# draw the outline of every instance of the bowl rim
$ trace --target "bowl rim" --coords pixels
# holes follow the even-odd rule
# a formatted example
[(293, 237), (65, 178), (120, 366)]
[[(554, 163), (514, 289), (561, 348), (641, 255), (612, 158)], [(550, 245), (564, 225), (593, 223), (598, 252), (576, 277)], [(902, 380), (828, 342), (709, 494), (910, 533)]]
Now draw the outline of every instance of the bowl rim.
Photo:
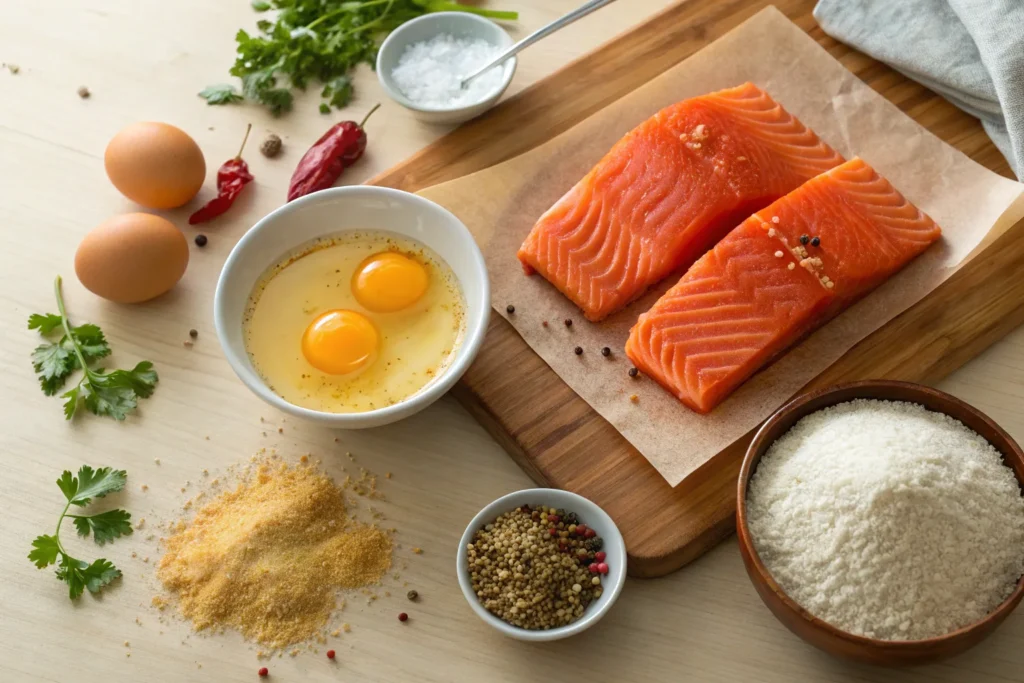
[[(788, 595), (775, 580), (759, 556), (748, 527), (746, 505), (748, 485), (757, 464), (774, 441), (768, 442), (768, 433), (781, 422), (791, 422), (790, 427), (805, 416), (824, 408), (860, 398), (914, 402), (910, 399), (879, 398), (871, 393), (879, 389), (898, 389), (915, 396), (927, 396), (932, 399), (953, 404), (990, 428), (1002, 443), (989, 442), (1007, 461), (1011, 455), (1024, 464), (1024, 452), (1011, 436), (982, 411), (943, 391), (913, 382), (893, 380), (862, 380), (827, 387), (797, 396), (778, 409), (757, 431), (746, 451), (738, 476), (736, 521), (738, 540), (760, 578), (785, 607), (814, 628), (834, 638), (862, 647), (899, 653), (927, 649), (940, 649), (978, 630), (984, 630), (994, 622), (999, 623), (1019, 604), (1024, 594), (1024, 574), (1020, 577), (1014, 590), (994, 609), (980, 619), (944, 635), (923, 639), (899, 641), (870, 638), (845, 631), (813, 615)], [(1019, 470), (1006, 463), (1014, 473), (1020, 487), (1024, 491), (1024, 480)], [(837, 399), (808, 410), (808, 405), (819, 400), (833, 398)], [(947, 412), (924, 405), (927, 410), (939, 412), (960, 420)]]
[[(485, 260), (478, 244), (463, 222), (443, 206), (421, 196), (398, 189), (367, 185), (355, 185), (330, 188), (312, 193), (281, 205), (256, 222), (235, 244), (221, 268), (215, 289), (213, 307), (215, 329), (223, 352), (236, 376), (255, 394), (269, 404), (291, 415), (313, 421), (328, 422), (336, 426), (360, 426), (368, 423), (383, 424), (408, 416), (428, 406), (450, 390), (477, 356), (487, 331), (491, 306), (490, 282)], [(455, 234), (468, 245), (472, 262), (471, 266), (480, 288), (478, 296), (479, 312), (474, 318), (466, 314), (465, 338), (455, 351), (455, 358), (439, 376), (416, 393), (392, 405), (368, 411), (352, 413), (336, 413), (311, 409), (291, 403), (270, 390), (265, 381), (225, 342), (228, 328), (240, 323), (226, 320), (225, 303), (227, 286), (248, 245), (257, 239), (258, 235), (289, 215), (303, 210), (305, 206), (363, 193), (382, 194), (397, 201), (404, 201), (444, 215), (455, 228)], [(353, 231), (339, 230), (337, 234)]]
[[(472, 609), (483, 621), (504, 634), (520, 640), (537, 642), (559, 640), (579, 633), (592, 626), (604, 616), (618, 599), (626, 580), (628, 559), (623, 536), (612, 518), (596, 503), (578, 494), (561, 489), (536, 487), (516, 491), (503, 495), (482, 508), (468, 524), (460, 539), (456, 554), (456, 570), (460, 589)], [(586, 610), (581, 618), (570, 624), (546, 630), (529, 630), (509, 624), (485, 609), (473, 591), (470, 583), (468, 567), (465, 562), (465, 548), (479, 528), (501, 514), (524, 504), (546, 504), (545, 499), (551, 496), (562, 497), (573, 502), (569, 504), (562, 503), (558, 507), (573, 505), (586, 508), (585, 515), (596, 517), (614, 533), (602, 535), (606, 549), (611, 543), (617, 556), (621, 557), (621, 570), (614, 584), (605, 587), (602, 593), (601, 601), (593, 611)]]
[(410, 110), (426, 114), (444, 114), (464, 112), (497, 100), (511, 84), (517, 69), (518, 61), (516, 56), (509, 57), (502, 66), (504, 72), (501, 84), (490, 94), (478, 102), (452, 107), (427, 107), (415, 103), (403, 94), (390, 80), (390, 74), (386, 74), (382, 66), (382, 57), (393, 44), (398, 42), (397, 38), (404, 30), (419, 23), (440, 22), (452, 17), (495, 27), (509, 38), (508, 46), (513, 42), (511, 35), (497, 23), (487, 18), (468, 12), (446, 11), (426, 14), (406, 22), (391, 32), (380, 45), (374, 66), (380, 85), (393, 100)]

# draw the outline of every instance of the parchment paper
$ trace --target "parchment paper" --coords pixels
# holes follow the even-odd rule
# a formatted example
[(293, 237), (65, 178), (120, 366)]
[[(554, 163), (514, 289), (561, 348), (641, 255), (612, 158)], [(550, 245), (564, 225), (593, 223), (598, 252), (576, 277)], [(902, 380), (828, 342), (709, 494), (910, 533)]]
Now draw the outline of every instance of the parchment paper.
[[(491, 278), (493, 306), (564, 380), (619, 431), (674, 485), (750, 430), (858, 342), (940, 285), (985, 238), (993, 239), (1024, 216), (1024, 186), (994, 174), (935, 137), (854, 76), (775, 8), (767, 8), (691, 58), (542, 146), (502, 164), (422, 193), (453, 211), (466, 223), (484, 249)], [(898, 275), (754, 377), (708, 416), (696, 415), (649, 379), (630, 380), (623, 346), (633, 323), (679, 277), (671, 275), (661, 286), (601, 324), (588, 323), (577, 308), (540, 276), (525, 277), (515, 253), (538, 217), (585, 174), (621, 136), (661, 108), (686, 98), (746, 82), (755, 82), (846, 157), (861, 156), (942, 226), (944, 238)], [(599, 353), (604, 345), (614, 350), (610, 360)], [(586, 350), (581, 357), (572, 352), (577, 344)], [(514, 316), (504, 312), (508, 303), (515, 306)], [(575, 321), (570, 329), (562, 324), (566, 317)]]

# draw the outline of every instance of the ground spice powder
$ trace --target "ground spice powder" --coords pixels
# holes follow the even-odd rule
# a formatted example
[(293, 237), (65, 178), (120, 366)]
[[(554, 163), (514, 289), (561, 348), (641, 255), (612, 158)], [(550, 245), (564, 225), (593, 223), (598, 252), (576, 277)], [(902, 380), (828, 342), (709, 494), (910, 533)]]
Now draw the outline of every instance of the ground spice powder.
[(197, 511), (192, 521), (175, 523), (172, 534), (163, 540), (166, 551), (158, 566), (158, 578), (175, 599), (181, 614), (192, 621), (195, 630), (232, 628), (262, 645), (279, 648), (310, 639), (324, 628), (338, 604), (337, 592), (377, 583), (391, 567), (392, 541), (383, 530), (348, 518), (341, 487), (313, 467), (264, 462), (234, 490), (225, 492)]

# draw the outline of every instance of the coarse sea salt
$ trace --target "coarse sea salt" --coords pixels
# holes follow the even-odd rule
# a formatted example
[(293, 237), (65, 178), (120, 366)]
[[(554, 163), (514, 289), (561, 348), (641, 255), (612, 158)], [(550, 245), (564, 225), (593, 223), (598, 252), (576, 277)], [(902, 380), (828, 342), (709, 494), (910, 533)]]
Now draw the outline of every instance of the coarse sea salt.
[(916, 640), (944, 635), (983, 618), (1011, 594), (1024, 570), (1024, 501), (1017, 479), (990, 443), (955, 419), (913, 403), (859, 400), (827, 408), (804, 417), (769, 448), (751, 479), (746, 503), (749, 529), (759, 557), (784, 591), (812, 614), (847, 632), (885, 640)]
[(428, 40), (410, 44), (405, 49), (391, 75), (394, 82), (403, 95), (415, 104), (432, 109), (447, 109), (475, 104), (482, 101), (499, 88), (503, 79), (504, 70), (502, 66), (492, 68), (469, 83), (464, 90), (461, 86), (461, 80), (499, 53), (499, 48), (483, 39), (462, 38), (442, 33)]

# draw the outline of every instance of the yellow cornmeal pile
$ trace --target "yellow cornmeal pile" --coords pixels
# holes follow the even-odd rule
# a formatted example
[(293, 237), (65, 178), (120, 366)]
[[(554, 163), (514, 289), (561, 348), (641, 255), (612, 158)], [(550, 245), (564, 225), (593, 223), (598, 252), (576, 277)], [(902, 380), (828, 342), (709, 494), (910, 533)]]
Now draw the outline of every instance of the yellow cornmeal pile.
[(198, 511), (190, 522), (179, 521), (164, 542), (166, 551), (158, 567), (158, 578), (175, 597), (181, 614), (192, 621), (196, 630), (234, 628), (248, 638), (276, 649), (309, 639), (323, 630), (336, 606), (336, 592), (377, 583), (391, 566), (392, 541), (384, 531), (348, 518), (341, 488), (313, 467), (263, 463), (233, 491), (225, 492)]

